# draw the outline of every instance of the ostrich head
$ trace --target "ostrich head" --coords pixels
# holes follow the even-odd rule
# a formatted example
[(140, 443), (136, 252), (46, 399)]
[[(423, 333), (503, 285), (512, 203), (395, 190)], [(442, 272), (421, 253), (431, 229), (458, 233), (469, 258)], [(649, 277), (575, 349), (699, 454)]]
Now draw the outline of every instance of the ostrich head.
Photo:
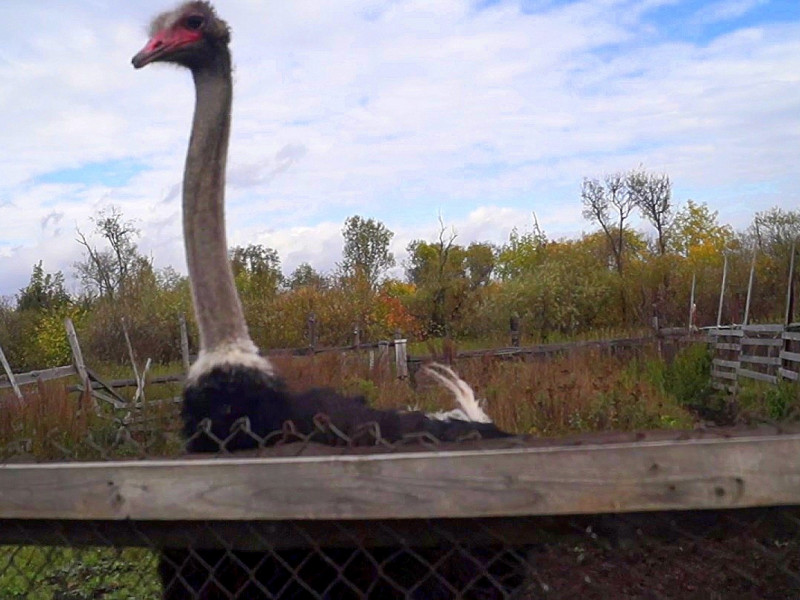
[(214, 9), (208, 2), (200, 1), (185, 2), (174, 10), (163, 13), (154, 18), (150, 26), (150, 39), (143, 49), (132, 58), (133, 66), (138, 69), (152, 62), (170, 62), (192, 69), (196, 69), (214, 60), (227, 46), (230, 40), (230, 31), (227, 23), (218, 17)]

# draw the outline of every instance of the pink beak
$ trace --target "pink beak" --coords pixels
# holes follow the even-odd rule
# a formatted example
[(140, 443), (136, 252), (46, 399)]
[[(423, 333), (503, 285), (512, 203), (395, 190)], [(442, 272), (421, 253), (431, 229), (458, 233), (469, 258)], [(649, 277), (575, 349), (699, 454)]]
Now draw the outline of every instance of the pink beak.
[(167, 29), (158, 32), (149, 40), (142, 50), (135, 55), (132, 60), (133, 66), (138, 69), (143, 67), (148, 64), (163, 59), (176, 50), (184, 46), (197, 41), (202, 37), (200, 33), (188, 31), (184, 29)]

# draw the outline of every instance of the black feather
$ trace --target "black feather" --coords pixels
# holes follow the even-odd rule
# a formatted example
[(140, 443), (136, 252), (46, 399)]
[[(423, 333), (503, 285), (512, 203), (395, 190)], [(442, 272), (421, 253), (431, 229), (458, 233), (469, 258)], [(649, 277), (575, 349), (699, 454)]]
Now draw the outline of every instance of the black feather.
[[(485, 439), (509, 436), (491, 423), (479, 423), (455, 419), (437, 420), (417, 411), (378, 410), (368, 406), (364, 398), (359, 396), (345, 396), (329, 389), (314, 389), (300, 393), (291, 393), (282, 380), (256, 368), (226, 364), (215, 367), (188, 385), (185, 391), (182, 415), (190, 452), (215, 452), (221, 450), (220, 440), (224, 440), (224, 450), (231, 451), (252, 449), (271, 434), (281, 430), (286, 422), (291, 422), (295, 431), (321, 443), (338, 445), (345, 441), (334, 430), (341, 432), (357, 444), (360, 438), (371, 444), (376, 440), (365, 434), (367, 429), (379, 432), (380, 439), (394, 443), (414, 434), (427, 433), (442, 441), (455, 441), (476, 433)], [(200, 425), (206, 418), (210, 423), (210, 432), (203, 431)], [(251, 434), (236, 425), (243, 423), (246, 417)], [(319, 422), (328, 422), (335, 427), (327, 429), (318, 427)]]

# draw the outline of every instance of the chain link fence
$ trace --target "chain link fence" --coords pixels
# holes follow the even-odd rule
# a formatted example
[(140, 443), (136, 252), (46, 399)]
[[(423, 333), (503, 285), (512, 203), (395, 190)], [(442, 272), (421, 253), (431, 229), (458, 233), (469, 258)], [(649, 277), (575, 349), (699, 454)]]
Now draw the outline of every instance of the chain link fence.
[[(557, 441), (523, 437), (484, 441), (472, 435), (446, 443), (426, 435), (414, 435), (393, 443), (384, 440), (376, 424), (367, 423), (347, 436), (321, 414), (311, 435), (302, 435), (291, 424), (262, 438), (253, 434), (246, 419), (237, 422), (226, 438), (215, 437), (206, 421), (194, 435), (213, 440), (220, 452), (187, 457), (179, 430), (178, 403), (168, 402), (97, 415), (84, 400), (70, 422), (37, 430), (10, 414), (0, 421), (0, 598), (84, 599), (93, 598), (245, 598), (397, 599), (672, 598), (800, 598), (800, 510), (779, 494), (781, 506), (769, 506), (772, 490), (756, 490), (761, 507), (747, 508), (537, 516), (517, 507), (506, 516), (489, 509), (486, 516), (462, 517), (459, 506), (477, 493), (488, 501), (507, 492), (497, 481), (465, 477), (450, 493), (444, 483), (422, 493), (416, 481), (393, 483), (408, 496), (366, 511), (384, 514), (382, 518), (358, 518), (350, 504), (356, 491), (324, 481), (259, 481), (261, 495), (276, 490), (271, 502), (302, 505), (301, 496), (317, 491), (327, 502), (326, 516), (282, 518), (268, 518), (253, 504), (230, 508), (242, 499), (231, 489), (184, 487), (182, 471), (191, 461), (216, 463), (228, 470), (245, 469), (247, 461), (278, 459), (288, 467), (314, 462), (324, 468), (345, 457), (356, 475), (377, 486), (372, 474), (382, 456), (452, 456), (451, 466), (479, 454), (493, 458), (531, 449), (594, 448), (624, 444), (635, 455), (635, 445), (679, 445), (687, 441), (768, 438), (795, 439), (795, 432), (773, 427), (754, 431), (722, 430), (579, 436)], [(92, 469), (155, 464), (164, 469), (175, 463), (172, 505), (178, 518), (109, 517), (93, 505), (92, 494), (75, 488), (106, 485)], [(405, 503), (421, 506), (428, 501), (454, 510), (431, 518), (406, 517)], [(720, 496), (730, 493), (728, 476), (710, 477), (704, 488)], [(211, 489), (221, 514), (191, 505)], [(245, 436), (253, 439), (257, 449), (233, 454), (226, 447)], [(680, 504), (687, 509), (714, 506), (714, 498), (684, 498)], [(97, 504), (113, 505), (118, 482), (107, 481), (108, 493), (98, 495)], [(800, 476), (796, 469), (787, 471), (782, 485), (791, 489)], [(593, 482), (615, 475), (598, 467)], [(565, 493), (565, 506), (579, 506)], [(628, 510), (625, 496), (620, 496), (620, 510)], [(364, 501), (380, 505), (379, 494)], [(298, 496), (284, 492), (297, 484)], [(554, 477), (552, 486), (568, 489)], [(509, 490), (517, 483), (507, 474)], [(732, 485), (748, 487), (747, 478)]]

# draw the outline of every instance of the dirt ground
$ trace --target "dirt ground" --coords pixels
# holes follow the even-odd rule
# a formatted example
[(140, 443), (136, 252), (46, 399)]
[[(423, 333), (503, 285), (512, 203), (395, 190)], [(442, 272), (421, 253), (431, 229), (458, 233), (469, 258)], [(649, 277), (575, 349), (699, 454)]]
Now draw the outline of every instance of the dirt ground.
[(582, 600), (619, 599), (714, 599), (771, 600), (800, 598), (800, 510), (776, 509), (697, 513), (682, 513), (585, 519), (569, 523), (575, 534), (552, 544), (537, 544), (527, 553), (532, 569), (531, 581), (521, 598), (578, 598)]

